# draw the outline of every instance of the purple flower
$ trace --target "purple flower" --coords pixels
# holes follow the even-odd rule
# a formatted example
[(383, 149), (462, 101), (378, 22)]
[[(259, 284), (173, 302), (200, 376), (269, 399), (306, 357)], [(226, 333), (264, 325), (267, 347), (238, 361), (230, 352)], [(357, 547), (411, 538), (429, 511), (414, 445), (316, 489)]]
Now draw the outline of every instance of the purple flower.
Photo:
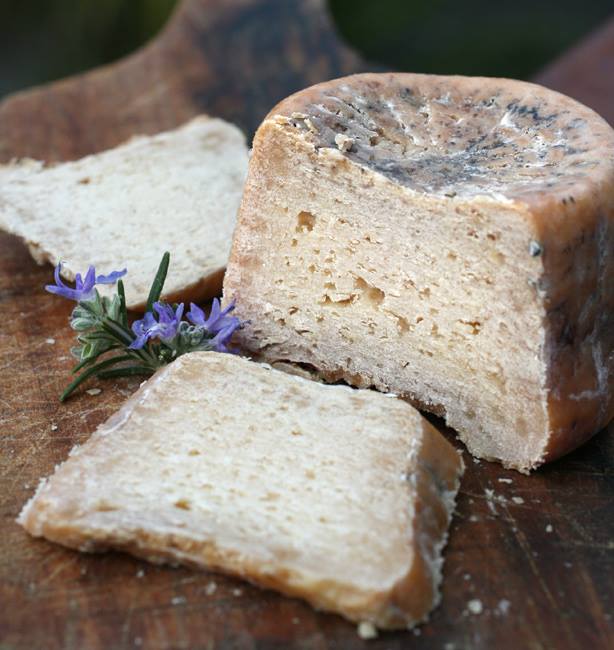
[(129, 346), (130, 349), (142, 349), (149, 339), (156, 337), (164, 341), (172, 339), (177, 333), (184, 309), (184, 304), (182, 303), (174, 310), (170, 305), (160, 302), (156, 302), (153, 307), (158, 315), (158, 319), (156, 319), (152, 312), (146, 312), (143, 318), (135, 321), (132, 326), (132, 329), (137, 338)]
[(241, 322), (239, 318), (227, 315), (235, 308), (235, 302), (233, 301), (226, 307), (222, 311), (219, 300), (215, 298), (212, 303), (211, 311), (208, 318), (205, 318), (205, 312), (192, 302), (190, 305), (190, 310), (186, 315), (189, 321), (194, 325), (198, 327), (204, 328), (211, 338), (207, 343), (215, 350), (221, 352), (228, 352), (227, 344), (230, 340), (235, 330), (241, 326)]
[(240, 325), (239, 319), (235, 318), (236, 323), (234, 322), (221, 330), (208, 342), (211, 347), (211, 349), (220, 352), (229, 352), (227, 345), (230, 341), (235, 331)]
[(56, 267), (54, 273), (55, 285), (46, 285), (45, 288), (48, 292), (79, 302), (88, 300), (92, 298), (94, 294), (94, 288), (96, 284), (115, 284), (119, 278), (123, 277), (127, 273), (127, 268), (120, 271), (115, 271), (106, 276), (102, 275), (96, 276), (94, 266), (90, 265), (83, 279), (79, 272), (75, 277), (75, 287), (72, 288), (63, 283), (60, 276), (62, 264), (61, 261)]
[(233, 332), (240, 324), (240, 320), (236, 317), (227, 315), (235, 308), (235, 302), (233, 301), (226, 307), (222, 310), (218, 299), (214, 298), (212, 304), (211, 310), (208, 318), (205, 318), (205, 312), (193, 303), (190, 303), (190, 310), (186, 315), (188, 320), (194, 325), (205, 328), (209, 334), (214, 335), (232, 326)]

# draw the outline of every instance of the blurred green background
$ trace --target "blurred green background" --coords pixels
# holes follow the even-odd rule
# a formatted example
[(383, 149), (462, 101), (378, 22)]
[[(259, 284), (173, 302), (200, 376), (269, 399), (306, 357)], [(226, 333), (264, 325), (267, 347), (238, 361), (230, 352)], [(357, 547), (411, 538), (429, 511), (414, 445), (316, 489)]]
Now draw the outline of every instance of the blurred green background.
[[(613, 0), (518, 0), (510, 2), (488, 0), (328, 0), (340, 33), (369, 59), (395, 69), (424, 72), (478, 74), (526, 78), (604, 21), (614, 10)], [(174, 8), (177, 0), (0, 0), (0, 96), (15, 90), (61, 77), (117, 59), (144, 43), (160, 29)]]

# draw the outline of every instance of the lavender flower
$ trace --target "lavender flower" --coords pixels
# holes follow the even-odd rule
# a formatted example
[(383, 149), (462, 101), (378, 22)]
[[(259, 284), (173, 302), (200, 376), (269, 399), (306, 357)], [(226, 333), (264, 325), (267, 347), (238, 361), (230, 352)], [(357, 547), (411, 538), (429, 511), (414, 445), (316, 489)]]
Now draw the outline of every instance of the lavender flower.
[(77, 302), (89, 300), (94, 297), (96, 284), (115, 284), (119, 278), (123, 277), (127, 272), (127, 268), (120, 271), (114, 271), (108, 275), (100, 275), (96, 276), (94, 266), (90, 265), (83, 279), (79, 272), (75, 277), (75, 287), (72, 288), (64, 284), (60, 276), (62, 265), (61, 262), (56, 266), (54, 274), (55, 285), (46, 285), (45, 289), (49, 292)]
[(227, 346), (231, 339), (235, 331), (240, 325), (239, 319), (232, 319), (236, 321), (222, 329), (208, 342), (212, 350), (219, 352), (231, 352)]
[(234, 300), (226, 307), (222, 310), (218, 299), (214, 298), (212, 304), (211, 310), (208, 318), (205, 318), (205, 312), (192, 302), (190, 305), (190, 311), (186, 314), (187, 318), (194, 326), (203, 328), (206, 332), (211, 337), (208, 343), (211, 349), (221, 352), (229, 352), (227, 345), (235, 331), (241, 326), (241, 322), (239, 318), (227, 315), (236, 308)]
[(130, 349), (139, 349), (143, 348), (149, 339), (156, 337), (164, 341), (174, 338), (177, 333), (182, 317), (184, 309), (184, 305), (182, 302), (175, 310), (169, 305), (161, 302), (157, 302), (152, 306), (159, 316), (157, 320), (152, 312), (147, 312), (142, 319), (136, 320), (132, 326), (132, 330), (137, 337), (129, 346)]
[(190, 303), (190, 310), (186, 315), (187, 319), (195, 326), (199, 326), (207, 330), (210, 335), (214, 335), (232, 326), (232, 332), (240, 326), (240, 320), (236, 317), (227, 315), (236, 308), (234, 300), (226, 307), (222, 310), (218, 299), (214, 298), (212, 304), (211, 310), (208, 318), (205, 318), (205, 312), (193, 303)]
[[(173, 307), (160, 300), (169, 266), (170, 253), (165, 251), (149, 291), (145, 315), (130, 326), (122, 278), (126, 273), (126, 269), (105, 275), (96, 275), (94, 266), (90, 266), (84, 276), (76, 274), (74, 288), (61, 281), (62, 263), (58, 264), (54, 272), (55, 284), (46, 286), (46, 291), (78, 302), (72, 312), (70, 324), (77, 333), (77, 344), (71, 351), (79, 360), (72, 373), (77, 373), (59, 398), (62, 402), (90, 377), (111, 378), (130, 376), (149, 376), (159, 368), (190, 352), (212, 350), (220, 352), (232, 352), (227, 347), (234, 333), (242, 324), (238, 317), (229, 315), (235, 307), (234, 301), (222, 310), (219, 300), (214, 299), (208, 318), (197, 305), (192, 303), (184, 321), (184, 303)], [(119, 284), (114, 295), (101, 297), (95, 286), (99, 284), (115, 284)]]

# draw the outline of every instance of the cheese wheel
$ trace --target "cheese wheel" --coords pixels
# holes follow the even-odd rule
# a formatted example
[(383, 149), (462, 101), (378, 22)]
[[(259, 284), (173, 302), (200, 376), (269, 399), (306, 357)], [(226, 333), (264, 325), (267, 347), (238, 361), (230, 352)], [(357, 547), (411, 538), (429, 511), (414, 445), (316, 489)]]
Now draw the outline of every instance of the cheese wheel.
[(308, 364), (325, 378), (397, 393), (445, 418), (473, 454), (525, 472), (574, 448), (607, 424), (614, 415), (614, 131), (597, 114), (572, 99), (533, 84), (503, 79), (435, 76), (411, 74), (364, 74), (327, 82), (295, 94), (274, 108), (257, 132), (224, 289), (226, 299), (236, 298), (238, 315), (251, 322), (241, 333), (243, 346), (267, 360)]

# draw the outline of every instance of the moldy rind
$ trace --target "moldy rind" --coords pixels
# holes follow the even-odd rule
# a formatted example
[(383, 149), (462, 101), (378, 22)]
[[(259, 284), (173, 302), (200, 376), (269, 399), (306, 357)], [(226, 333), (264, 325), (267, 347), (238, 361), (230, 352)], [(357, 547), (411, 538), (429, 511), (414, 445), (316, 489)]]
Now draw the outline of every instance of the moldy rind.
[(532, 84), (510, 80), (406, 74), (363, 74), (327, 82), (293, 95), (276, 106), (268, 117), (285, 116), (289, 128), (295, 129), (317, 148), (338, 148), (336, 137), (340, 134), (352, 140), (351, 147), (340, 149), (347, 158), (413, 190), (448, 196), (472, 197), (480, 195), (532, 202), (539, 199), (544, 190), (570, 196), (587, 181), (591, 183), (605, 171), (613, 156), (611, 128), (593, 112), (569, 98)]

